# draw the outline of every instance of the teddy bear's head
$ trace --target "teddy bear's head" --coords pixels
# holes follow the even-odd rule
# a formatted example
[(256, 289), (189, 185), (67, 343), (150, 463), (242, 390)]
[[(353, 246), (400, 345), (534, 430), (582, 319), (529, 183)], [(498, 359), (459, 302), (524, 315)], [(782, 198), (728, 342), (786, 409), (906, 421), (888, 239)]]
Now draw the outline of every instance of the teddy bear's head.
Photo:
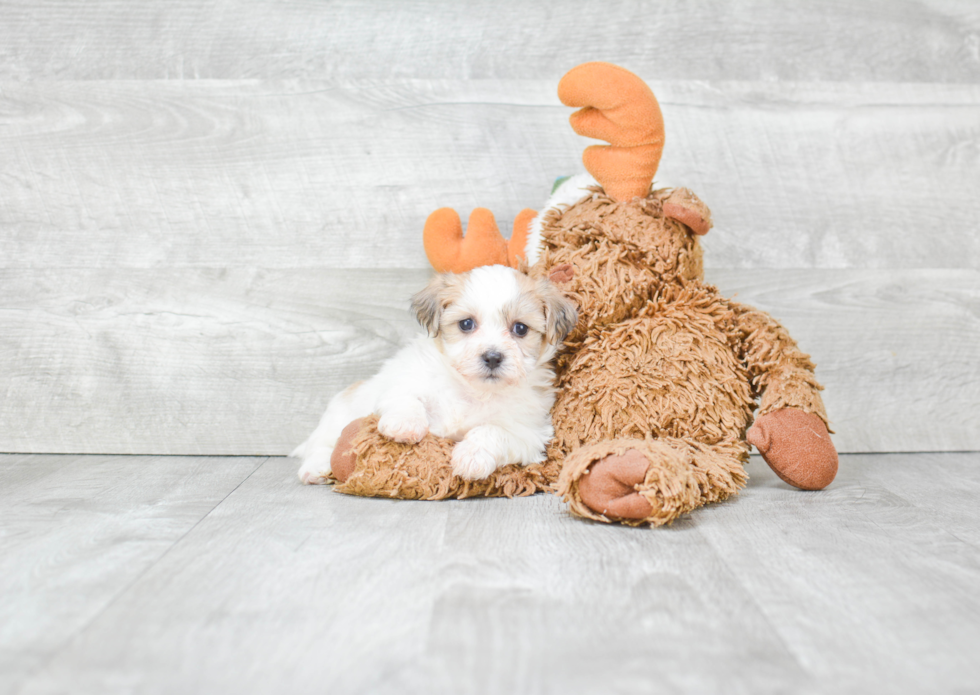
[(583, 332), (634, 315), (653, 298), (670, 286), (679, 286), (703, 279), (702, 251), (697, 237), (688, 226), (665, 214), (675, 196), (669, 188), (653, 191), (646, 197), (621, 202), (610, 198), (600, 188), (570, 207), (549, 210), (542, 221), (541, 238), (544, 249), (536, 267), (542, 272), (567, 263), (572, 267), (561, 287), (562, 291), (576, 302), (580, 310), (580, 322), (572, 340)]

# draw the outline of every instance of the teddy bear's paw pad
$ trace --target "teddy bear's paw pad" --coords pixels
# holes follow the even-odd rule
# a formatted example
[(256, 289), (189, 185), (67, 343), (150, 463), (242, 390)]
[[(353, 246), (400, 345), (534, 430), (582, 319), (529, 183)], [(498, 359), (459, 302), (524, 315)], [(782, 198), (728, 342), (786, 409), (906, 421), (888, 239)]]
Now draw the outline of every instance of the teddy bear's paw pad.
[(343, 429), (334, 448), (330, 461), (330, 467), (335, 478), (341, 483), (346, 481), (352, 473), (356, 464), (356, 456), (353, 450), (353, 442), (364, 426), (364, 417), (351, 422)]
[(787, 407), (759, 416), (747, 434), (747, 441), (758, 449), (772, 470), (785, 482), (803, 490), (822, 490), (834, 480), (838, 470), (838, 455), (823, 420), (815, 414)]
[(636, 488), (644, 482), (649, 465), (648, 459), (640, 451), (630, 450), (620, 455), (609, 455), (593, 464), (581, 477), (578, 482), (578, 492), (583, 502), (595, 512), (611, 519), (630, 519), (635, 520), (646, 519), (653, 511), (651, 504)]

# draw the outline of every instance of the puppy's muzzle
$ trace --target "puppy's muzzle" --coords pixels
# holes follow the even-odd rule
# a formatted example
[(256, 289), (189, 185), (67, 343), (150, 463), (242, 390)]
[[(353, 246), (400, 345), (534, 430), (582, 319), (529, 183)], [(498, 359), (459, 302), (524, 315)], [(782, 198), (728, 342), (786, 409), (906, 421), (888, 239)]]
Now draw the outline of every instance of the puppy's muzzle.
[(497, 370), (498, 368), (504, 360), (503, 354), (494, 350), (489, 350), (481, 356), (483, 362), (491, 373)]

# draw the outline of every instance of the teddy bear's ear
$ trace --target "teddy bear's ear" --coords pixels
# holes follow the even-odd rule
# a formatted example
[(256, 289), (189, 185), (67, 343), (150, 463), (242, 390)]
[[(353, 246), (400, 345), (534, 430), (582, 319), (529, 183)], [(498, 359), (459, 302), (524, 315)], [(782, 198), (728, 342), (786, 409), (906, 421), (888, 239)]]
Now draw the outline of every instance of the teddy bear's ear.
[(548, 277), (551, 282), (560, 285), (571, 281), (574, 277), (574, 269), (572, 265), (568, 263), (564, 263), (553, 267), (550, 271)]
[(668, 218), (673, 219), (685, 225), (696, 235), (704, 235), (711, 229), (712, 225), (711, 213), (707, 206), (692, 192), (685, 188), (678, 188), (673, 190), (663, 203), (663, 215)]

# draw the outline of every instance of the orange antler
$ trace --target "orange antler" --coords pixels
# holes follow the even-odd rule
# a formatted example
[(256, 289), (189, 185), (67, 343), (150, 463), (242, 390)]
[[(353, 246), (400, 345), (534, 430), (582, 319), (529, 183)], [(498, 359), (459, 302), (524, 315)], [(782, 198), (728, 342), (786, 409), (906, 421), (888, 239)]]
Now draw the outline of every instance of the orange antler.
[(526, 260), (526, 250), (527, 240), (530, 224), (537, 215), (537, 211), (530, 209), (523, 209), (514, 220), (511, 237), (508, 243), (508, 258), (510, 266), (517, 268), (521, 260)]
[(608, 141), (611, 145), (596, 145), (588, 147), (583, 154), (583, 163), (610, 196), (619, 201), (625, 201), (637, 196), (646, 196), (659, 164), (664, 142), (664, 124), (658, 102), (649, 87), (633, 73), (609, 63), (593, 62), (574, 67), (561, 80), (558, 87), (558, 96), (566, 106), (583, 107), (569, 118), (572, 126), (579, 135)]
[(519, 259), (524, 257), (528, 224), (536, 214), (533, 210), (524, 209), (515, 220), (513, 232), (509, 244), (501, 235), (492, 213), (486, 208), (477, 208), (471, 213), (464, 238), (459, 215), (452, 208), (441, 208), (432, 213), (426, 221), (423, 234), (424, 247), (430, 263), (437, 272), (448, 272), (461, 273), (483, 265), (508, 265), (516, 268)]

